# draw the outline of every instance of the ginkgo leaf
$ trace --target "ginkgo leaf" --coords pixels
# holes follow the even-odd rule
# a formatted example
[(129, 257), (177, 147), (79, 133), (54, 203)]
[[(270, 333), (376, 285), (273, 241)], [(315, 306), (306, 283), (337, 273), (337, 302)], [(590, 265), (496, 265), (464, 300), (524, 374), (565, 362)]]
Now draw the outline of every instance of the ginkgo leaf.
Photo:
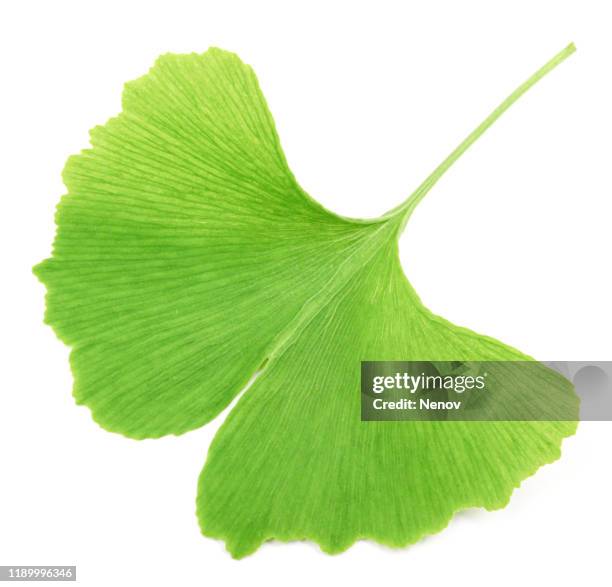
[[(137, 439), (187, 432), (214, 418), (261, 368), (261, 374), (230, 414), (214, 441), (198, 485), (198, 516), (204, 534), (224, 539), (233, 556), (246, 556), (266, 540), (312, 539), (328, 552), (339, 552), (363, 537), (398, 547), (444, 527), (455, 511), (470, 506), (502, 507), (521, 480), (560, 455), (561, 440), (575, 431), (576, 422), (361, 422), (359, 377), (361, 360), (528, 360), (526, 356), (494, 340), (453, 325), (427, 311), (406, 279), (398, 261), (397, 240), (413, 209), (454, 161), (524, 92), (574, 50), (571, 44), (510, 95), (423, 183), (405, 203), (380, 218), (367, 221), (344, 218), (327, 211), (300, 188), (286, 164), (272, 120), (252, 70), (232, 54), (214, 48), (202, 55), (164, 55), (147, 75), (125, 86), (122, 114), (91, 132), (92, 148), (70, 159), (63, 173), (68, 192), (59, 205), (53, 256), (34, 269), (48, 289), (46, 320), (71, 348), (75, 400), (88, 406), (101, 426)], [(567, 399), (570, 383), (556, 390)]]

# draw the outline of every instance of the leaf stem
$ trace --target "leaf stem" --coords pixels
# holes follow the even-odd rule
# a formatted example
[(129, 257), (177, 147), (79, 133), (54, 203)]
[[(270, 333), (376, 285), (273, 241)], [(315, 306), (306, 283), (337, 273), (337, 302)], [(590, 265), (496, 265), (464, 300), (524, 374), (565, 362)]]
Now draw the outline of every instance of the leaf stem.
[(421, 184), (410, 196), (406, 201), (383, 216), (385, 218), (403, 216), (400, 228), (400, 233), (411, 214), (419, 203), (442, 176), (479, 137), (515, 102), (535, 84), (573, 53), (576, 49), (575, 44), (571, 43), (557, 54), (518, 87), (488, 115), (446, 158)]

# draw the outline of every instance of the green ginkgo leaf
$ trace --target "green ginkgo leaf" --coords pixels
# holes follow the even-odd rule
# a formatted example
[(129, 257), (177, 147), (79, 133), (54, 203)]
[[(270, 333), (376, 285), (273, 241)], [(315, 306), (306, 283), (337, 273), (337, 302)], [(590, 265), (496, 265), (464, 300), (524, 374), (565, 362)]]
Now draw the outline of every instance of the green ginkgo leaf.
[(379, 219), (365, 221), (341, 217), (323, 208), (300, 188), (287, 165), (271, 117), (252, 70), (231, 53), (212, 48), (202, 55), (162, 55), (147, 75), (125, 86), (122, 114), (91, 132), (91, 149), (69, 159), (63, 174), (68, 191), (59, 204), (53, 256), (34, 269), (48, 289), (46, 320), (70, 347), (75, 397), (104, 428), (136, 439), (184, 433), (210, 421), (262, 370), (219, 430), (200, 478), (197, 509), (203, 534), (222, 539), (236, 558), (252, 552), (265, 540), (314, 539), (326, 552), (340, 552), (361, 537), (400, 547), (444, 527), (457, 510), (478, 505), (490, 509), (505, 506), (514, 488), (541, 465), (559, 458), (561, 440), (575, 431), (576, 422), (361, 422), (359, 377), (361, 360), (529, 360), (525, 355), (497, 341), (453, 325), (425, 309), (404, 275), (398, 259), (397, 239), (414, 208), (446, 170), (518, 97), (574, 50), (571, 44), (516, 90), (434, 171), (405, 203)]

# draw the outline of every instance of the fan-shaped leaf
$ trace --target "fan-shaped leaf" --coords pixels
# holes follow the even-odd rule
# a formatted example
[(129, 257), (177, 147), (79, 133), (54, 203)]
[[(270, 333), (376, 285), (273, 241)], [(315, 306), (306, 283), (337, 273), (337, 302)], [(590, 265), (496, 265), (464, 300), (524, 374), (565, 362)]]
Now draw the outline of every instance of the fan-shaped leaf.
[(575, 431), (575, 422), (361, 422), (359, 415), (359, 366), (361, 360), (424, 360), (435, 361), (528, 359), (516, 350), (435, 317), (423, 306), (402, 272), (396, 242), (411, 212), (447, 168), (528, 88), (574, 50), (569, 46), (518, 88), (459, 146), (403, 205), (377, 220), (365, 221), (342, 218), (328, 211), (302, 191), (288, 168), (271, 117), (252, 71), (234, 55), (214, 48), (202, 55), (163, 55), (147, 75), (125, 86), (122, 114), (91, 132), (92, 148), (70, 159), (63, 174), (68, 192), (59, 205), (53, 256), (34, 269), (48, 289), (46, 320), (72, 349), (75, 396), (104, 428), (137, 438), (184, 433), (216, 417), (265, 362), (263, 372), (233, 410), (214, 441), (199, 484), (198, 514), (204, 534), (224, 539), (235, 557), (250, 553), (266, 539), (313, 539), (329, 552), (341, 551), (360, 537), (398, 546), (442, 528), (456, 510), (471, 506), (502, 507), (522, 479), (558, 456), (561, 439)]

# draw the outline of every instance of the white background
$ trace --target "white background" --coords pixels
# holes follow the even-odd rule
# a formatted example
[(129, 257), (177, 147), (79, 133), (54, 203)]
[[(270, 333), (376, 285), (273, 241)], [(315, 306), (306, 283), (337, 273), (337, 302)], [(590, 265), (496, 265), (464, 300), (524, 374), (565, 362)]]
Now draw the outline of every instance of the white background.
[(0, 406), (0, 564), (76, 564), (82, 585), (443, 585), (609, 585), (612, 478), (610, 466), (611, 423), (582, 423), (576, 436), (565, 441), (563, 458), (524, 482), (506, 509), (492, 513), (475, 510), (458, 515), (446, 530), (402, 551), (363, 542), (332, 558), (310, 543), (268, 544), (244, 561), (232, 561), (221, 543), (201, 537), (194, 513), (196, 482), (210, 441), (222, 419), (180, 438), (136, 442), (103, 431), (93, 423), (86, 408), (73, 405), (67, 350), (42, 323), (44, 288), (32, 276), (30, 267), (48, 255), (54, 232), (53, 211), (63, 188), (59, 174), (68, 155), (88, 146), (88, 129), (119, 112), (122, 83), (145, 73), (160, 52), (202, 52), (211, 44), (234, 51), (254, 67), (275, 119), (290, 164), (303, 187), (331, 209), (350, 216), (377, 216), (401, 202), (459, 141), (513, 88), (571, 40), (579, 51), (522, 98), (445, 176), (414, 214), (400, 243), (405, 271), (429, 308), (453, 321), (498, 338), (542, 360), (612, 360), (610, 236), (612, 129), (612, 12), (608, 2), (402, 2), (172, 2), (3, 2), (0, 9), (0, 169), (2, 278), (1, 303), (2, 368)]

